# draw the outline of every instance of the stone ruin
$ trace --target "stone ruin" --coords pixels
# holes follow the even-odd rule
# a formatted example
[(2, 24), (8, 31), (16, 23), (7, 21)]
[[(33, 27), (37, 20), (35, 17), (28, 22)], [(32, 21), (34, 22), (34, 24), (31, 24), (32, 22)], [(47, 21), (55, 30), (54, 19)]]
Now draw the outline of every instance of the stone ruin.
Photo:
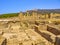
[[(39, 14), (37, 17), (37, 13), (33, 13), (35, 12), (31, 13), (34, 15), (30, 16), (28, 16), (29, 15), (30, 15), (28, 11), (27, 13), (27, 16), (25, 16), (23, 16), (23, 13), (20, 13), (18, 17), (14, 17), (5, 19), (0, 19), (0, 45), (59, 45), (60, 43), (60, 29), (58, 27), (60, 26), (55, 25), (54, 20), (55, 22), (55, 19), (51, 20), (53, 19), (44, 19), (45, 20), (41, 19), (40, 18)], [(44, 17), (46, 18), (46, 16)], [(39, 18), (38, 19), (38, 17), (39, 17)], [(57, 20), (58, 20), (58, 19), (57, 18)]]

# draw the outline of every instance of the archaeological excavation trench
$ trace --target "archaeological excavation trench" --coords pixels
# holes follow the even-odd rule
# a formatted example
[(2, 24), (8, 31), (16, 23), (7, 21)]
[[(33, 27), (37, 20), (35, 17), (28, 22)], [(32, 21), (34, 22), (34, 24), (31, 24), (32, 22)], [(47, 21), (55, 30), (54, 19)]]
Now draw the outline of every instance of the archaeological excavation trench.
[(35, 29), (35, 33), (36, 32), (42, 36), (46, 39), (53, 44), (54, 42), (54, 45), (59, 45), (60, 43), (60, 36), (59, 38), (60, 34), (60, 30), (57, 28), (47, 25), (47, 31), (43, 31), (37, 28), (39, 27), (35, 26), (34, 25)]

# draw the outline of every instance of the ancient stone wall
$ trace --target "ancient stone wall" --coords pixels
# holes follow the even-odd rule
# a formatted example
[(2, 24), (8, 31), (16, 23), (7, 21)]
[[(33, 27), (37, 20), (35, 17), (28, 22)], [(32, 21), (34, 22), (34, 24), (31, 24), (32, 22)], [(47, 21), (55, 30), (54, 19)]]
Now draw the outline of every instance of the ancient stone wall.
[(48, 31), (56, 35), (60, 35), (60, 30), (56, 28), (51, 26), (47, 26), (47, 31)]

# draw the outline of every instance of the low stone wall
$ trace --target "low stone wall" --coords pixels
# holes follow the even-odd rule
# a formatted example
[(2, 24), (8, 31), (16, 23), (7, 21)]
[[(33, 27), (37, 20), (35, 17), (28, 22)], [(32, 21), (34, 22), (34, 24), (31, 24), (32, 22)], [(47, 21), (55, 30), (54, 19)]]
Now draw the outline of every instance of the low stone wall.
[(56, 35), (60, 35), (60, 30), (56, 28), (51, 26), (47, 26), (47, 31), (48, 31)]
[(35, 27), (35, 32), (36, 32), (42, 36), (43, 37), (49, 42), (53, 45), (54, 45), (55, 39), (55, 35), (50, 33), (50, 32), (47, 31), (43, 32), (40, 30), (38, 30), (38, 27)]

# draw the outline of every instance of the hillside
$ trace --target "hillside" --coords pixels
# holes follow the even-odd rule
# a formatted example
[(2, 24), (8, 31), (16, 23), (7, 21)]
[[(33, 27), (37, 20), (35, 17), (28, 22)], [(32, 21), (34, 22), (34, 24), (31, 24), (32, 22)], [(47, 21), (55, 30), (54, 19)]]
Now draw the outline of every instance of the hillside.
[(18, 16), (19, 13), (10, 13), (8, 14), (2, 14), (1, 13), (0, 18), (6, 18)]

